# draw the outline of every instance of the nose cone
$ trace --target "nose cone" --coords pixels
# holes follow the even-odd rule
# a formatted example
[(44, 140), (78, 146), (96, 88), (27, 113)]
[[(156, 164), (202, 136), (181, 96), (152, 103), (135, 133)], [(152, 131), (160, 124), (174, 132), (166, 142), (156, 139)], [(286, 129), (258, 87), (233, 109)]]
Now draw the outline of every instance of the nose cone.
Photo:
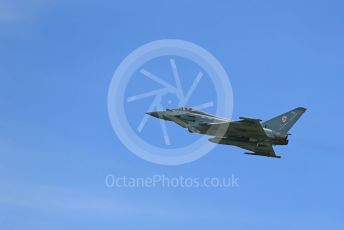
[(145, 113), (147, 114), (154, 117), (158, 118), (162, 118), (162, 114), (161, 114), (158, 112), (149, 112)]

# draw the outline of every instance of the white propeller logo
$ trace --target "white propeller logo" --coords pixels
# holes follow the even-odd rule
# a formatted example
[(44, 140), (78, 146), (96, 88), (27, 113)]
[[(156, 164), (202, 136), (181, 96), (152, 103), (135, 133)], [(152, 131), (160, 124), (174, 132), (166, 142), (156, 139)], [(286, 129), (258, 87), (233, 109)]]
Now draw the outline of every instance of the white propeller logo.
[[(215, 110), (215, 115), (231, 118), (233, 107), (233, 99), (232, 88), (227, 74), (223, 67), (213, 55), (203, 48), (190, 42), (174, 39), (168, 39), (164, 40), (159, 40), (148, 43), (136, 49), (127, 56), (116, 69), (109, 87), (108, 98), (108, 107), (109, 117), (113, 128), (119, 139), (131, 152), (148, 161), (159, 164), (170, 165), (177, 165), (193, 161), (203, 156), (213, 149), (215, 144), (209, 142), (207, 136), (202, 136), (193, 142), (181, 147), (173, 148), (169, 147), (172, 143), (164, 120), (160, 120), (160, 127), (163, 134), (164, 147), (157, 146), (142, 138), (142, 134), (150, 117), (144, 113), (156, 110), (163, 110), (162, 99), (168, 95), (174, 95), (177, 99), (177, 106), (181, 107), (190, 103), (190, 100), (197, 90), (201, 82), (205, 80), (205, 76), (209, 76), (207, 80), (211, 82), (214, 87), (214, 95), (216, 95), (216, 101), (208, 100), (205, 96), (210, 92), (202, 92), (204, 101), (192, 107), (200, 110), (210, 108)], [(202, 68), (194, 76), (188, 87), (182, 87), (181, 75), (180, 68), (178, 68), (179, 59), (172, 57), (180, 57), (192, 62)], [(139, 89), (145, 80), (160, 86), (160, 88), (137, 94), (125, 94), (128, 84), (136, 73), (141, 76), (139, 86), (135, 87)], [(153, 60), (168, 57), (166, 65), (171, 73), (171, 82), (161, 77), (152, 69), (144, 65)], [(142, 114), (142, 117), (136, 122), (129, 121), (130, 117), (125, 111), (125, 107), (145, 99), (152, 99), (145, 111), (134, 111), (138, 114)], [(132, 123), (138, 123), (137, 127), (132, 128)], [(157, 137), (151, 137), (152, 140)]]

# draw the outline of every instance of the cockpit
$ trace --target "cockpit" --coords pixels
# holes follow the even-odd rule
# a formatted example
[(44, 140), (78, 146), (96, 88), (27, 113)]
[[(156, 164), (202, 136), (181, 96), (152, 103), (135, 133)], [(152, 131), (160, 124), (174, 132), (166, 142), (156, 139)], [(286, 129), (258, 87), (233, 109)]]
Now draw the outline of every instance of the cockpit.
[(170, 109), (166, 109), (166, 111), (191, 111), (189, 112), (194, 111), (191, 107), (179, 107), (181, 108)]
[(192, 108), (188, 107), (179, 107), (181, 108), (177, 108), (176, 110), (181, 111), (192, 111)]

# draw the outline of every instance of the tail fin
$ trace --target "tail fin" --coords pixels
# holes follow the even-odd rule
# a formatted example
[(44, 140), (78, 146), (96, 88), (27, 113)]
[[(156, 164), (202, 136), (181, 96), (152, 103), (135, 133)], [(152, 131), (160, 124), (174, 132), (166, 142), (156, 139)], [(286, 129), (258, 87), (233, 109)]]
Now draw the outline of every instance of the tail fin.
[(273, 130), (278, 132), (287, 134), (288, 132), (291, 128), (306, 110), (306, 109), (302, 107), (298, 107), (293, 110), (290, 111), (278, 116), (271, 119), (267, 121), (263, 122), (263, 127), (266, 128)]

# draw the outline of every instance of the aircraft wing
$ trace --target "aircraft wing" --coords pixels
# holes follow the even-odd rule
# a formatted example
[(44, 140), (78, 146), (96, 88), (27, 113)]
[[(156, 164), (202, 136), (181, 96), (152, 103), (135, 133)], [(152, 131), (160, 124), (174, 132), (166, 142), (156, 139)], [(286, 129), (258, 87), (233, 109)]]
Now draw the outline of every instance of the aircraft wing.
[(269, 144), (263, 143), (265, 144), (260, 144), (256, 145), (252, 144), (241, 144), (237, 145), (238, 147), (252, 151), (252, 153), (250, 152), (244, 153), (247, 154), (252, 155), (256, 155), (270, 157), (280, 158), (280, 156), (276, 155), (276, 154), (271, 144)]
[(244, 136), (254, 138), (262, 139), (266, 139), (268, 137), (267, 136), (260, 122), (261, 121), (260, 119), (248, 118), (240, 117), (240, 120), (236, 121), (230, 122), (228, 133), (228, 136)]
[(248, 118), (240, 117), (240, 120), (236, 121), (232, 121), (218, 122), (204, 124), (210, 128), (223, 131), (223, 138), (225, 138), (231, 136), (236, 136), (240, 137), (244, 136), (250, 138), (262, 139), (266, 139), (268, 138), (260, 122), (262, 120), (252, 118)]
[(236, 121), (229, 122), (225, 122), (209, 124), (210, 126), (219, 128), (220, 127), (227, 127), (226, 135), (222, 138), (227, 140), (230, 136), (239, 137), (244, 136), (250, 138), (254, 138), (258, 140), (258, 144), (249, 142), (245, 143), (246, 142), (238, 143), (233, 144), (239, 147), (245, 149), (252, 151), (252, 153), (245, 153), (247, 154), (264, 156), (280, 158), (280, 156), (277, 156), (271, 144), (269, 143), (259, 143), (259, 140), (264, 140), (268, 138), (261, 124), (261, 120), (252, 118), (240, 117), (240, 120)]

